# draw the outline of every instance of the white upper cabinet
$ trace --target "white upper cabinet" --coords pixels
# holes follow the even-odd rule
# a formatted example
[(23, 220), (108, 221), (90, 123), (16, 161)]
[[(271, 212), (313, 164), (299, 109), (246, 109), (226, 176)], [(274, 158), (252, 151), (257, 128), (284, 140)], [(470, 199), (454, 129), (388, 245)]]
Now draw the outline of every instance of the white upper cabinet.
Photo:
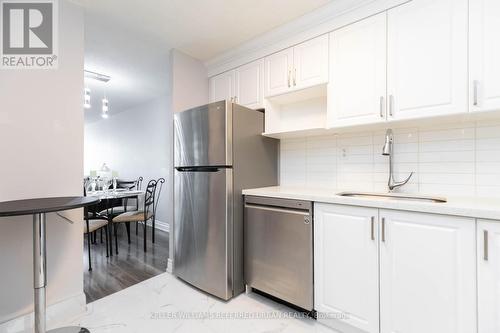
[(263, 73), (264, 61), (261, 59), (240, 67), (236, 69), (236, 83), (235, 90), (236, 102), (239, 104), (253, 109), (262, 108), (263, 96)]
[(209, 101), (214, 102), (227, 99), (249, 108), (262, 108), (263, 94), (263, 59), (242, 66), (234, 70), (229, 71), (210, 78), (209, 83)]
[(500, 332), (500, 221), (488, 221), (478, 220), (477, 232), (478, 238), (477, 242), (478, 264), (478, 333), (495, 333)]
[(380, 293), (381, 333), (413, 333), (417, 332), (434, 333), (476, 333), (476, 262), (475, 223), (473, 219), (415, 213), (380, 210)]
[(496, 0), (470, 0), (470, 96), (469, 103), (472, 111), (477, 111), (496, 110), (500, 109), (500, 5), (500, 1)]
[(223, 100), (228, 99), (234, 99), (235, 95), (235, 72), (236, 71), (232, 70), (213, 77), (209, 79), (209, 101), (214, 102)]
[(293, 49), (294, 55), (294, 67), (292, 84), (294, 88), (301, 89), (328, 82), (328, 35), (323, 35), (295, 46)]
[(410, 2), (388, 10), (388, 98), (389, 120), (414, 118), (456, 113), (462, 113), (467, 111), (468, 82), (467, 61), (468, 39), (468, 0), (419, 0)]
[(292, 81), (291, 73), (293, 69), (293, 48), (290, 48), (271, 55), (265, 58), (265, 96), (269, 96), (281, 94), (288, 91), (292, 86)]
[(273, 54), (265, 58), (265, 97), (273, 96), (296, 90), (310, 87), (328, 82), (328, 35), (323, 35), (300, 44), (294, 47)]
[(330, 78), (328, 86), (328, 127), (334, 127), (381, 122), (386, 120), (385, 108), (386, 104), (386, 14), (385, 12), (334, 31), (330, 36)]
[[(378, 333), (379, 325), (378, 252), (378, 210), (373, 208), (346, 206), (326, 204), (315, 204), (314, 233), (315, 273), (315, 308), (320, 314), (319, 320), (328, 325), (337, 328), (336, 324), (346, 324), (371, 333)], [(337, 320), (322, 320), (321, 313), (338, 316)]]

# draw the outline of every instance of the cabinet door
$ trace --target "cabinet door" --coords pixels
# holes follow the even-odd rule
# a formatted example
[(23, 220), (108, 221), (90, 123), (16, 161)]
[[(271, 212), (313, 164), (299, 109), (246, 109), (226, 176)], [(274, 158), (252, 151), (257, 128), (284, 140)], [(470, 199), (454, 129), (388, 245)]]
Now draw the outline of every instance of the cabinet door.
[(476, 332), (475, 238), (475, 223), (474, 219), (405, 212), (380, 210), (380, 289), (381, 333), (414, 333), (418, 332), (433, 333), (463, 333)]
[(338, 30), (330, 34), (330, 78), (328, 88), (330, 98), (328, 100), (328, 117), (329, 127), (345, 126), (385, 121), (386, 73), (386, 13), (382, 13), (358, 22)]
[(293, 48), (290, 48), (271, 55), (265, 58), (265, 96), (267, 97), (284, 93), (291, 89), (292, 82), (291, 77), (293, 66)]
[[(367, 332), (378, 332), (379, 324), (378, 266), (378, 232), (377, 228), (378, 210), (370, 208), (334, 205), (328, 204), (315, 204), (314, 218), (315, 272), (315, 308), (318, 312), (337, 316), (342, 319), (329, 320), (318, 319), (326, 324), (338, 329), (340, 325), (348, 324)], [(343, 314), (348, 316), (342, 318)]]
[(263, 61), (262, 59), (240, 67), (236, 69), (236, 102), (239, 104), (253, 109), (262, 108), (263, 90)]
[(295, 46), (293, 51), (294, 57), (294, 66), (292, 78), (292, 86), (295, 88), (300, 89), (328, 82), (328, 56), (329, 52), (328, 47), (329, 42), (328, 33)]
[(234, 98), (235, 94), (235, 88), (234, 90), (235, 82), (235, 70), (229, 71), (210, 78), (209, 83), (209, 88), (210, 94), (209, 98), (210, 102), (214, 102)]
[(470, 105), (472, 111), (476, 111), (495, 110), (500, 109), (500, 33), (500, 1), (496, 0), (470, 0), (470, 68), (471, 72), (470, 93)]
[(479, 220), (477, 229), (478, 241), (477, 240), (478, 248), (477, 250), (478, 256), (478, 333), (496, 333), (500, 332), (500, 221), (491, 221)]
[(420, 0), (409, 2), (388, 11), (388, 97), (389, 119), (402, 119), (424, 117), (467, 112), (467, 85), (468, 80), (467, 63), (468, 9), (468, 0)]

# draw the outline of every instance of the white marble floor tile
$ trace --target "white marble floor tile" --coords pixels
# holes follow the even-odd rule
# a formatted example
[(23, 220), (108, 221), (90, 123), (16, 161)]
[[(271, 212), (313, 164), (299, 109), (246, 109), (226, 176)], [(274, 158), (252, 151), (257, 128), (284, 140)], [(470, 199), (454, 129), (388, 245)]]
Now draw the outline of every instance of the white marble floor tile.
[(285, 306), (253, 293), (240, 295), (226, 303), (208, 295), (190, 286), (167, 272), (151, 279), (89, 304), (85, 315), (69, 324), (85, 326), (93, 333), (153, 333), (157, 332), (166, 333), (196, 333), (200, 332), (217, 333), (232, 333), (236, 332), (249, 333), (297, 332), (330, 333), (334, 331), (309, 318), (300, 318), (299, 313)]

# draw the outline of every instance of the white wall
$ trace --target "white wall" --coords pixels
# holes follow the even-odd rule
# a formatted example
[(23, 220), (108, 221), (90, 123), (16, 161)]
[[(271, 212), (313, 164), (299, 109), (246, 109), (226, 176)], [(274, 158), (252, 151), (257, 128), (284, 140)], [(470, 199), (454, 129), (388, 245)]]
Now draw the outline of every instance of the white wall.
[[(414, 174), (410, 183), (402, 187), (400, 191), (443, 195), (491, 197), (500, 197), (500, 121), (463, 122), (454, 124), (428, 126), (416, 128), (395, 129), (395, 145), (394, 155), (396, 180), (403, 180), (412, 170)], [(329, 188), (336, 191), (346, 190), (387, 191), (388, 165), (388, 157), (381, 155), (384, 139), (385, 131), (364, 132), (298, 139), (281, 140), (281, 185)]]
[[(169, 96), (165, 96), (136, 107), (112, 115), (107, 119), (85, 124), (85, 174), (89, 174), (90, 170), (98, 170), (105, 162), (109, 168), (118, 172), (119, 178), (124, 179), (137, 179), (140, 175), (144, 178), (143, 189), (149, 180), (161, 178), (170, 179), (171, 167), (170, 143), (169, 139), (173, 127), (169, 121), (171, 110)], [(158, 205), (157, 221), (169, 223), (170, 219), (168, 215), (168, 202), (171, 201), (166, 187), (163, 187)]]
[[(28, 198), (82, 194), (83, 160), (83, 117), (82, 102), (83, 80), (83, 9), (66, 1), (59, 1), (59, 68), (55, 70), (0, 70), (0, 173), (2, 177), (0, 189), (0, 201)], [(0, 218), (0, 323), (31, 312), (33, 308), (32, 233), (32, 217)], [(47, 301), (49, 305), (74, 297), (83, 296), (82, 228), (80, 224), (69, 224), (50, 213), (47, 227), (48, 277)], [(73, 217), (77, 220), (80, 212), (76, 211)]]
[[(183, 53), (177, 50), (172, 50), (170, 56), (171, 73), (172, 105), (172, 109), (174, 113), (183, 111), (187, 109), (208, 103), (208, 78), (206, 68), (202, 62)], [(171, 271), (173, 262), (173, 232), (170, 232), (169, 266), (167, 270)], [(170, 198), (173, 198), (173, 174), (168, 180), (168, 190)], [(173, 134), (169, 137), (170, 149), (170, 155), (173, 161)], [(173, 201), (169, 201), (169, 207), (170, 221), (173, 221)], [(173, 121), (172, 114), (168, 121), (173, 128)], [(173, 169), (173, 164), (170, 168)]]
[(203, 63), (197, 59), (191, 57), (175, 49), (171, 51), (172, 79), (172, 103), (174, 113), (179, 112), (208, 103), (208, 84), (207, 71)]

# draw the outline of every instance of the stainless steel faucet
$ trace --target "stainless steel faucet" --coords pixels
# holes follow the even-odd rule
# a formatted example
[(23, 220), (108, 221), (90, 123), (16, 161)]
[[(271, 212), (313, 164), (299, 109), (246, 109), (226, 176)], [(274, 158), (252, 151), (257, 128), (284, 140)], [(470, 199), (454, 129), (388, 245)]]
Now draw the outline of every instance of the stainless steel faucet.
[(383, 149), (382, 155), (389, 156), (389, 174), (388, 187), (390, 192), (399, 187), (404, 185), (412, 178), (413, 172), (410, 173), (410, 174), (404, 181), (398, 182), (394, 180), (393, 169), (393, 150), (394, 138), (392, 129), (389, 129), (386, 131), (385, 142)]

